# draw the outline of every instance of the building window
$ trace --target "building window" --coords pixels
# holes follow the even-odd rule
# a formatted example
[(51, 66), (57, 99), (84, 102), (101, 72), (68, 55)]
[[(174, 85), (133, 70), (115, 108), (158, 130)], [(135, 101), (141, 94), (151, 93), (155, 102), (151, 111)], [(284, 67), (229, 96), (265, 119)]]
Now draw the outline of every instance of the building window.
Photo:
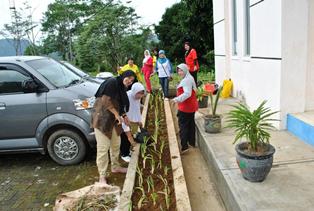
[(237, 6), (236, 1), (238, 0), (232, 0), (232, 12), (231, 10), (232, 14), (232, 55), (236, 56), (238, 54), (237, 47), (238, 38), (237, 35)]
[(244, 0), (244, 56), (250, 56), (250, 0)]

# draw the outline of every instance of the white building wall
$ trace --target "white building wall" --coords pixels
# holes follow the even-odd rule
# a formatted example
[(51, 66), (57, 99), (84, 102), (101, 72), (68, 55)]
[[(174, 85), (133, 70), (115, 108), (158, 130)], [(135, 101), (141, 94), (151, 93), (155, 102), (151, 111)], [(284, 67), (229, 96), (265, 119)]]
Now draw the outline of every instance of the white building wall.
[[(231, 78), (234, 83), (234, 88), (233, 93), (235, 97), (244, 97), (246, 103), (250, 108), (254, 109), (264, 100), (268, 101), (267, 106), (271, 107), (274, 110), (279, 110), (280, 106), (280, 85), (281, 63), (281, 0), (250, 1), (250, 5), (253, 5), (250, 10), (251, 57), (245, 57), (244, 54), (244, 0), (239, 0), (237, 5), (238, 23), (238, 55), (231, 57), (231, 63), (230, 67), (231, 71)], [(275, 126), (279, 127), (280, 122)], [(231, 15), (231, 10), (229, 12)]]
[(308, 59), (308, 18), (308, 8), (310, 0), (282, 0), (282, 34), (283, 32), (282, 41), (282, 63), (281, 86), (281, 114), (282, 120), (285, 124), (287, 113), (305, 112), (305, 108), (307, 75), (306, 72), (308, 65), (307, 59)]
[(231, 77), (234, 83), (234, 88), (233, 93), (235, 97), (243, 96), (247, 104), (251, 109), (255, 108), (264, 100), (268, 101), (267, 106), (269, 106), (274, 110), (279, 110), (278, 118), (282, 121), (276, 126), (283, 130), (286, 126), (286, 119), (287, 113), (303, 112), (314, 109), (314, 0), (250, 0), (250, 35), (251, 53), (250, 57), (244, 57), (244, 14), (244, 0), (237, 0), (237, 14), (238, 20), (237, 24), (238, 32), (237, 56), (231, 56), (232, 52), (232, 39), (231, 0), (214, 0), (214, 9), (220, 11), (214, 12), (215, 20), (221, 20), (222, 13), (222, 7), (224, 10), (224, 27), (218, 25), (214, 26), (215, 34), (215, 54), (224, 55), (215, 57), (216, 67), (216, 79), (219, 84), (224, 79)]
[(308, 15), (309, 15), (308, 21), (309, 19), (308, 26), (308, 55), (307, 60), (308, 58), (307, 69), (307, 74), (306, 79), (307, 77), (306, 88), (306, 101), (305, 110), (314, 110), (314, 1), (312, 0), (308, 0), (309, 2), (309, 11)]
[(252, 45), (251, 52), (251, 56), (254, 57), (279, 58), (281, 58), (281, 0), (265, 0), (251, 7), (251, 47)]

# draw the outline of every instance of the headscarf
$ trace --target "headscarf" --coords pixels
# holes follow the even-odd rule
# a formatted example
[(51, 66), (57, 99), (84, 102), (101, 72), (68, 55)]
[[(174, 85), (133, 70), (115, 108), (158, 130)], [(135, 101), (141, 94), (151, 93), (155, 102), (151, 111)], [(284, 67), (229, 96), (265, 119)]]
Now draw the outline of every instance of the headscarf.
[(143, 85), (141, 83), (137, 82), (133, 84), (131, 90), (130, 90), (132, 98), (133, 97), (135, 97), (135, 96), (138, 92), (145, 91), (145, 89)]
[[(165, 58), (160, 58), (159, 56), (158, 61), (161, 65), (162, 64), (166, 62), (167, 60), (166, 56)], [(160, 50), (159, 53), (160, 54), (164, 54), (165, 56), (165, 51), (164, 50)]]
[(119, 113), (122, 114), (128, 111), (129, 109), (129, 101), (126, 93), (127, 87), (124, 86), (123, 81), (126, 77), (131, 77), (132, 75), (135, 79), (136, 77), (135, 73), (131, 70), (128, 70), (124, 72), (119, 76), (115, 78), (113, 77), (108, 79), (101, 84), (95, 95), (95, 97), (101, 97), (102, 95), (106, 95), (112, 98), (117, 100), (119, 104)]
[(176, 67), (180, 69), (184, 72), (185, 75), (183, 79), (181, 80), (179, 85), (178, 86), (178, 87), (182, 86), (183, 87), (187, 85), (188, 84), (192, 83), (192, 87), (193, 89), (197, 89), (194, 79), (191, 75), (190, 73), (187, 65), (183, 63), (180, 64)]
[[(143, 65), (146, 63), (151, 56), (149, 50), (145, 50), (144, 53)], [(148, 55), (146, 55), (147, 52)]]

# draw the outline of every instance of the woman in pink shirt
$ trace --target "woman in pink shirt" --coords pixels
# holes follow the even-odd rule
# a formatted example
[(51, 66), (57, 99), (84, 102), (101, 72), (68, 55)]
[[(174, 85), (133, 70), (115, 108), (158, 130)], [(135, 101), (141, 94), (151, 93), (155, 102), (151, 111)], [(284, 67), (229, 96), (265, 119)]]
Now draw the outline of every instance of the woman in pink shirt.
[(151, 93), (152, 89), (151, 88), (150, 76), (153, 72), (153, 59), (150, 54), (149, 50), (145, 50), (144, 53), (144, 57), (143, 61), (142, 72), (143, 72), (146, 84), (146, 88), (148, 93)]

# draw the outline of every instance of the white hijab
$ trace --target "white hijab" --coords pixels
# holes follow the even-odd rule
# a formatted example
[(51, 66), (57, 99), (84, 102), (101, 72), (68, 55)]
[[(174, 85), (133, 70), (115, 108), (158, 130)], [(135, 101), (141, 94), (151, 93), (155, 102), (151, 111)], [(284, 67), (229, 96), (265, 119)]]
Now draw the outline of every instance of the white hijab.
[[(145, 50), (144, 53), (143, 65), (146, 63), (151, 56), (149, 50)], [(146, 55), (147, 52), (148, 55)]]
[(197, 89), (194, 79), (191, 75), (186, 64), (182, 63), (183, 64), (179, 64), (177, 67), (181, 69), (185, 74), (184, 78), (181, 80), (178, 86), (178, 87), (191, 86), (192, 84), (192, 88), (195, 90), (197, 90)]
[(185, 75), (177, 87), (178, 88), (182, 87), (184, 92), (180, 95), (174, 98), (173, 100), (180, 103), (184, 101), (189, 98), (192, 94), (193, 89), (195, 92), (197, 88), (195, 83), (194, 79), (189, 72), (188, 68), (186, 64), (183, 63), (177, 66), (177, 68), (180, 68), (185, 74)]
[(145, 91), (145, 89), (143, 85), (141, 83), (137, 82), (133, 84), (131, 90), (130, 89), (127, 93), (130, 105), (129, 108), (129, 112), (128, 110), (127, 115), (130, 121), (133, 122), (141, 122), (141, 113), (140, 109), (141, 105), (140, 103), (140, 99), (136, 99), (135, 96), (138, 92)]

